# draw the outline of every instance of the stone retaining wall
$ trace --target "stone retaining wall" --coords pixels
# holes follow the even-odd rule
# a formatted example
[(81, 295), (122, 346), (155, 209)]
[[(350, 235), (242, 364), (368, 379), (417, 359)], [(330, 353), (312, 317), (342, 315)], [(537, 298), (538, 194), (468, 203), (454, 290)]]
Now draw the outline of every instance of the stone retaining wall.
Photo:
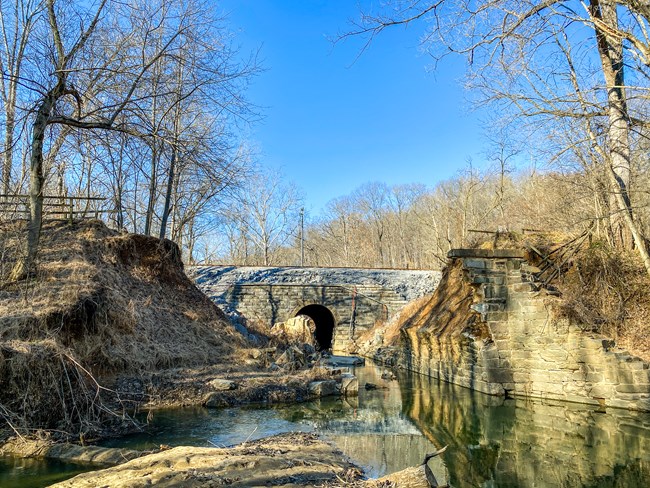
[[(616, 347), (613, 341), (595, 334), (586, 332), (564, 320), (551, 320), (547, 306), (554, 298), (543, 291), (536, 291), (534, 276), (536, 269), (528, 265), (521, 254), (507, 251), (457, 250), (449, 254), (456, 266), (462, 266), (464, 278), (473, 288), (472, 309), (481, 326), (467, 327), (452, 334), (442, 334), (440, 327), (405, 330), (402, 334), (400, 364), (414, 371), (490, 394), (520, 397), (535, 397), (646, 411), (650, 411), (650, 373), (649, 364)], [(441, 286), (436, 293), (445, 293)], [(458, 299), (450, 295), (449, 300)]]

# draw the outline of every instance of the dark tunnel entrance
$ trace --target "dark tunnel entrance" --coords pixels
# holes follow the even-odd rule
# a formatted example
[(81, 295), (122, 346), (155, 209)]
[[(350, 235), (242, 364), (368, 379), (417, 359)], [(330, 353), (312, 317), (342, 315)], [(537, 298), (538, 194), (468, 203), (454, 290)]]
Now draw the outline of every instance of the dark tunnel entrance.
[(321, 305), (313, 304), (304, 307), (299, 310), (296, 315), (305, 315), (311, 318), (315, 324), (315, 333), (314, 333), (317, 349), (322, 350), (330, 349), (332, 346), (333, 333), (335, 324), (335, 319), (329, 309)]

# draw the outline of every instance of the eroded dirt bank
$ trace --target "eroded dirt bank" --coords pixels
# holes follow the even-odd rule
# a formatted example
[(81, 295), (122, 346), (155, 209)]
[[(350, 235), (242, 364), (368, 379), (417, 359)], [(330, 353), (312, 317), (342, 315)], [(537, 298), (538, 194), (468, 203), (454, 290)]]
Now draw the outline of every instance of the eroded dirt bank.
[(114, 231), (99, 221), (80, 221), (73, 223), (47, 223), (43, 228), (37, 275), (25, 282), (9, 283), (7, 277), (17, 257), (24, 230), (24, 223), (4, 223), (0, 229), (0, 283), (0, 442), (11, 436), (29, 437), (37, 433), (51, 441), (72, 440), (85, 442), (134, 429), (131, 413), (144, 408), (206, 404), (217, 407), (252, 402), (280, 402), (303, 401), (315, 395), (308, 388), (311, 380), (333, 380), (330, 371), (309, 369), (307, 360), (268, 368), (282, 353), (282, 347), (260, 351), (233, 327), (219, 308), (213, 303), (186, 277), (177, 247), (172, 241)]

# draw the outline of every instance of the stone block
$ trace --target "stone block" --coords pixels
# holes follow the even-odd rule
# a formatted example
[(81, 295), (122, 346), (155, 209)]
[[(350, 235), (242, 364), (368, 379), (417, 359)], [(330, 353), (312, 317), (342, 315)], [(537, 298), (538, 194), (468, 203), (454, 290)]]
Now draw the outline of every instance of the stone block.
[(509, 362), (512, 357), (512, 351), (510, 350), (499, 350), (499, 358), (505, 361), (507, 361)]
[(622, 368), (623, 365), (619, 365), (618, 368), (614, 364), (614, 369), (618, 369), (618, 382), (622, 384), (634, 384), (635, 382), (634, 373), (631, 371), (623, 369)]
[(636, 402), (635, 407), (636, 410), (645, 411), (647, 412), (650, 411), (650, 399), (643, 399)]
[(633, 401), (635, 402), (643, 400), (650, 398), (650, 394), (648, 393), (617, 393), (615, 398), (620, 400)]
[(616, 387), (616, 392), (621, 393), (641, 393), (650, 394), (650, 384), (621, 384)]
[(519, 371), (515, 370), (512, 374), (512, 380), (516, 383), (521, 384), (528, 383), (530, 380), (530, 373), (527, 371)]
[(485, 269), (488, 265), (488, 264), (485, 260), (481, 259), (469, 258), (464, 258), (463, 261), (464, 267), (469, 268)]
[(616, 398), (612, 398), (610, 399), (606, 399), (604, 404), (608, 407), (616, 408), (627, 409), (631, 407), (633, 402), (631, 402), (627, 400), (623, 400)]
[(334, 380), (325, 380), (321, 381), (316, 381), (309, 383), (308, 388), (310, 395), (316, 397), (322, 397), (335, 395), (339, 393), (337, 386), (337, 382)]
[(207, 383), (207, 386), (214, 391), (218, 391), (233, 390), (237, 388), (238, 384), (233, 381), (225, 379), (213, 379)]
[(512, 259), (519, 260), (524, 258), (524, 252), (518, 249), (469, 249), (460, 248), (456, 249), (452, 249), (447, 253), (447, 257), (452, 258), (467, 258), (474, 257), (490, 259)]
[(497, 369), (492, 369), (488, 370), (487, 374), (488, 378), (488, 381), (492, 382), (501, 383), (513, 383), (513, 372), (508, 369), (495, 368)]
[(481, 349), (480, 353), (483, 359), (498, 359), (499, 357), (499, 349), (493, 344), (491, 344)]
[(489, 285), (483, 285), (483, 293), (485, 297), (489, 299), (492, 298), (503, 298), (507, 297), (507, 288), (502, 285), (491, 284)]
[(543, 361), (560, 364), (566, 362), (568, 355), (567, 351), (562, 349), (544, 349), (540, 351), (539, 356)]
[(598, 398), (609, 398), (613, 396), (614, 392), (614, 386), (607, 384), (597, 384), (590, 389), (588, 393), (591, 397)]
[(344, 373), (341, 377), (341, 393), (345, 396), (358, 396), (359, 388), (359, 384), (358, 379), (355, 375), (348, 373)]
[(523, 292), (524, 293), (531, 292), (532, 288), (530, 283), (515, 283), (508, 286), (509, 290), (510, 290), (515, 293), (519, 293)]
[(587, 393), (585, 383), (581, 382), (567, 381), (563, 386), (563, 391), (568, 395), (577, 395), (586, 397)]
[(511, 359), (516, 365), (518, 361), (531, 359), (532, 358), (537, 358), (538, 354), (533, 353), (532, 351), (524, 350), (512, 350), (511, 355)]
[(645, 369), (643, 370), (633, 371), (633, 376), (634, 382), (635, 384), (639, 384), (650, 383), (650, 371), (649, 371)]
[(599, 383), (604, 381), (604, 377), (602, 373), (591, 372), (584, 374), (584, 377), (585, 381), (593, 383)]
[(645, 367), (645, 363), (642, 361), (631, 361), (626, 364), (626, 367), (631, 370), (644, 370), (648, 371)]
[(547, 394), (559, 395), (563, 397), (565, 393), (564, 386), (562, 382), (539, 382), (535, 381), (533, 387), (533, 389), (541, 392)]
[(488, 317), (489, 321), (501, 322), (505, 322), (508, 321), (508, 313), (504, 311), (496, 311), (494, 312), (489, 312)]

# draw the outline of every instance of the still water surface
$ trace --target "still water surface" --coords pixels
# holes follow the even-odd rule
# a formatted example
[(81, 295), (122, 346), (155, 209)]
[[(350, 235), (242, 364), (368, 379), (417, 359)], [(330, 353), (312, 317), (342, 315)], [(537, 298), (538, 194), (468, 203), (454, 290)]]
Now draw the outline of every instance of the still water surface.
[[(552, 402), (507, 400), (491, 397), (416, 375), (401, 375), (399, 381), (385, 381), (380, 378), (381, 368), (369, 365), (355, 370), (362, 386), (367, 382), (384, 385), (388, 388), (368, 391), (362, 388), (358, 399), (328, 399), (296, 405), (212, 410), (198, 408), (155, 411), (150, 432), (104, 443), (110, 447), (152, 448), (164, 444), (173, 445), (224, 446), (288, 431), (320, 432), (331, 439), (372, 477), (419, 464), (424, 454), (445, 445), (450, 445), (443, 457), (429, 462), (438, 480), (458, 487), (650, 487), (650, 415), (614, 410), (601, 413), (587, 406)], [(45, 486), (64, 477), (71, 476), (85, 468), (68, 464), (24, 461), (0, 458), (0, 487)]]

